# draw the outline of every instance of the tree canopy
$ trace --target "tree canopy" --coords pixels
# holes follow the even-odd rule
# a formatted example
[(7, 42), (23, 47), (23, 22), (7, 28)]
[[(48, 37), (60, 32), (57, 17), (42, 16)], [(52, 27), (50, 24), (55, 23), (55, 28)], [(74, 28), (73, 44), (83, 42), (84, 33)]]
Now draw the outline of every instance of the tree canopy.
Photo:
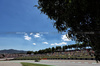
[(60, 47), (62, 46), (51, 47), (53, 48), (48, 48), (37, 51), (33, 52), (34, 51), (28, 51), (27, 54), (32, 54), (30, 53), (39, 54), (51, 53), (58, 52), (63, 52), (61, 51), (66, 52), (66, 50), (74, 48), (73, 50), (80, 50), (84, 49), (82, 50), (88, 49), (92, 49), (90, 48), (85, 48), (87, 47), (91, 47), (88, 45), (83, 43), (81, 44), (76, 43), (78, 44), (75, 44), (67, 45)]
[(47, 14), (50, 19), (55, 21), (54, 24), (54, 25), (58, 31), (62, 32), (67, 30), (67, 28), (71, 28), (70, 29), (68, 33), (68, 37), (72, 39), (73, 39), (74, 36), (76, 38), (73, 40), (80, 42), (84, 42), (86, 44), (90, 45), (95, 52), (95, 57), (97, 61), (100, 61), (100, 40), (99, 42), (100, 38), (100, 0), (51, 0), (53, 1), (49, 0), (38, 0), (38, 5), (39, 3), (38, 7), (37, 5), (38, 9), (40, 9), (42, 13)]
[(27, 54), (32, 54), (34, 52), (32, 51), (27, 51)]

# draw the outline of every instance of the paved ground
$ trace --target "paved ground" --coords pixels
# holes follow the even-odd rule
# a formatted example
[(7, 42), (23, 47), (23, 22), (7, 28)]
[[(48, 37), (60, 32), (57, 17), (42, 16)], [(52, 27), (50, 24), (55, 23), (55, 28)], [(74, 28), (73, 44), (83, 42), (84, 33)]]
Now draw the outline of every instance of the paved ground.
[(51, 60), (45, 61), (46, 60), (42, 61), (39, 63), (52, 65), (59, 66), (87, 66), (85, 65), (90, 66), (100, 66), (100, 64), (99, 62), (98, 64), (94, 61), (89, 60), (91, 61), (87, 60), (89, 61), (86, 60), (82, 61), (84, 60)]
[(34, 62), (34, 60), (16, 60), (14, 61), (0, 61), (0, 66), (21, 66), (20, 62), (26, 62), (31, 63), (44, 64), (58, 66), (100, 66), (100, 63), (96, 63), (95, 60), (42, 60), (39, 62)]
[(0, 66), (23, 66), (19, 63), (13, 62), (7, 62), (3, 61), (2, 63), (0, 60)]

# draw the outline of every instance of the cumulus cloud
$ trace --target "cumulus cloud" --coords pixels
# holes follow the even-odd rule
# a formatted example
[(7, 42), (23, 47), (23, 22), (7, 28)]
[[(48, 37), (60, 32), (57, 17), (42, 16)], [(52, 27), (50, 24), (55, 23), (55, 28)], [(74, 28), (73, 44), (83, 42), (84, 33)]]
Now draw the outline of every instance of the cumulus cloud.
[(27, 39), (28, 41), (32, 39), (32, 38), (27, 35), (27, 34), (26, 32), (24, 37), (26, 41)]
[(36, 38), (40, 38), (41, 37), (39, 33), (37, 33), (33, 36)]
[(55, 43), (50, 45), (61, 45), (59, 46), (63, 45), (66, 45), (68, 43), (64, 42), (60, 42), (62, 43)]
[(33, 43), (33, 45), (36, 45), (36, 43)]
[(50, 45), (54, 45), (56, 44), (52, 44)]
[(27, 36), (23, 36), (25, 37), (25, 40), (31, 40), (31, 37)]
[(43, 42), (41, 43), (48, 44), (48, 42), (47, 42)]
[(33, 33), (30, 33), (30, 35), (33, 35)]
[(66, 37), (66, 35), (62, 35), (61, 38), (63, 41), (72, 41)]

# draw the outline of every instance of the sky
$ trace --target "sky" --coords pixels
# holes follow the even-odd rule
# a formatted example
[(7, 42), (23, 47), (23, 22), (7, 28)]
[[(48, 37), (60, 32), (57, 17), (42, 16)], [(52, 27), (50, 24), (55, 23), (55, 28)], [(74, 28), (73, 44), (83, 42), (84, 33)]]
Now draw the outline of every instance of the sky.
[(66, 45), (75, 44), (75, 41), (73, 41), (67, 38), (66, 36), (67, 32), (65, 33), (58, 33), (58, 31), (54, 26), (53, 28), (53, 24), (54, 20), (50, 20), (47, 15), (43, 14), (40, 10), (35, 7), (32, 6), (37, 5), (38, 5), (38, 0), (0, 0), (0, 50), (7, 49), (26, 50), (24, 51), (38, 51), (38, 50), (47, 48), (51, 47), (62, 46)]

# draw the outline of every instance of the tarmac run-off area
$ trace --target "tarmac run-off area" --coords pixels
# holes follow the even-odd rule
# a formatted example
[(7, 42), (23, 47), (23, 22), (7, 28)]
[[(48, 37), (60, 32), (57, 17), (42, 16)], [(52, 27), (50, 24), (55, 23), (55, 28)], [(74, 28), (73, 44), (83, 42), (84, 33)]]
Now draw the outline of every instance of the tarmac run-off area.
[(100, 62), (98, 63), (97, 64), (95, 60), (40, 60), (40, 62), (34, 62), (34, 60), (14, 60), (12, 61), (0, 61), (0, 66), (22, 66), (20, 62), (26, 62), (31, 63), (44, 64), (48, 65), (61, 66), (87, 66), (85, 65), (90, 66), (100, 66)]

